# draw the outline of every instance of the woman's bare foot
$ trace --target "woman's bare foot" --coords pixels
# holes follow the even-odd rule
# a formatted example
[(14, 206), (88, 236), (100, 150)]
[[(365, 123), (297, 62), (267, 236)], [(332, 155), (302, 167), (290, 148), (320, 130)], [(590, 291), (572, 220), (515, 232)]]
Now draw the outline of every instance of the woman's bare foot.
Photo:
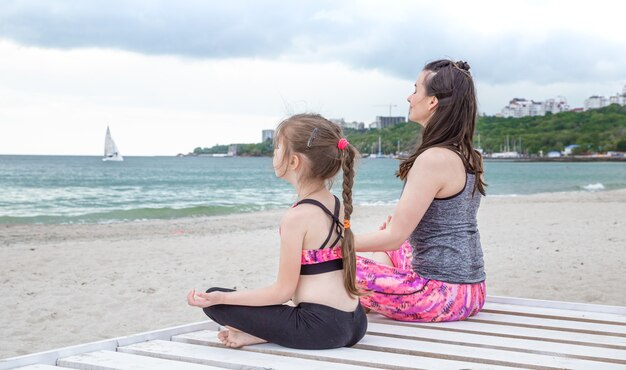
[(227, 330), (220, 331), (218, 334), (218, 339), (226, 346), (232, 348), (238, 348), (243, 346), (264, 343), (268, 342), (267, 341), (236, 329), (228, 326), (226, 326)]

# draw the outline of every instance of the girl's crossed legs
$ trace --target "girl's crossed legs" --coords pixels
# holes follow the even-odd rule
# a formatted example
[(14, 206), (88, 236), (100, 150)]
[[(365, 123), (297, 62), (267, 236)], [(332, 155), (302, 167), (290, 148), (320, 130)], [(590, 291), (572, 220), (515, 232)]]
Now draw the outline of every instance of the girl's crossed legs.
[[(227, 327), (230, 331), (219, 333), (219, 339), (228, 346), (237, 347), (244, 345), (260, 343), (267, 341), (286, 347), (302, 349), (321, 349), (336, 348), (355, 345), (365, 334), (367, 326), (367, 319), (362, 306), (359, 304), (354, 312), (346, 312), (324, 305), (312, 303), (301, 303), (297, 306), (281, 305), (261, 306), (215, 305), (203, 309), (206, 315), (216, 322)], [(233, 291), (232, 289), (218, 288), (211, 288), (206, 292), (217, 291)]]

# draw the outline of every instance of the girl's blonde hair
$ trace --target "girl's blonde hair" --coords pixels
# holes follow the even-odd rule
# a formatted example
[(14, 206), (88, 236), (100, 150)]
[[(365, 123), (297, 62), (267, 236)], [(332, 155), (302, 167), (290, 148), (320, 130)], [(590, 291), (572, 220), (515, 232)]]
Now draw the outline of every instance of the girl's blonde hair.
[[(339, 148), (338, 144), (343, 135), (341, 127), (317, 114), (299, 114), (287, 118), (278, 125), (274, 139), (274, 146), (280, 144), (284, 146), (284, 152), (283, 161), (287, 161), (291, 155), (298, 154), (307, 158), (309, 164), (299, 180), (304, 181), (311, 179), (323, 180), (329, 188), (335, 175), (342, 169), (343, 173), (342, 195), (344, 208), (344, 225), (348, 225), (353, 210), (352, 201), (352, 189), (355, 175), (354, 166), (358, 151), (349, 143), (343, 150)], [(354, 236), (350, 227), (344, 227), (341, 247), (344, 270), (344, 284), (347, 292), (353, 296), (359, 295), (356, 285), (356, 255), (354, 247)], [(285, 168), (285, 162), (280, 165)]]

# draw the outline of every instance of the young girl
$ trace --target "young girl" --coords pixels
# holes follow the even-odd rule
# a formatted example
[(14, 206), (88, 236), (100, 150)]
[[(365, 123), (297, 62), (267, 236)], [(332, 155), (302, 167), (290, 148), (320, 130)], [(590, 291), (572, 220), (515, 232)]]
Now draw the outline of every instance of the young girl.
[[(280, 123), (276, 131), (273, 164), (276, 175), (291, 184), (296, 191), (298, 201), (287, 211), (280, 224), (280, 261), (277, 279), (272, 285), (251, 291), (237, 291), (221, 288), (210, 288), (206, 293), (190, 291), (187, 297), (189, 305), (203, 308), (208, 317), (227, 328), (217, 335), (227, 347), (237, 347), (266, 342), (271, 342), (287, 347), (303, 349), (326, 349), (355, 345), (365, 334), (367, 323), (365, 313), (359, 302), (355, 281), (356, 259), (349, 220), (352, 212), (352, 189), (354, 174), (353, 164), (357, 151), (342, 136), (341, 127), (317, 115), (302, 114), (293, 116)], [(343, 172), (343, 205), (329, 190), (330, 182), (341, 168)], [(291, 299), (295, 306), (284, 304)]]
[(482, 178), (483, 168), (481, 156), (472, 146), (477, 110), (475, 91), (468, 63), (439, 60), (426, 65), (417, 79), (414, 90), (408, 98), (410, 120), (423, 126), (422, 142), (415, 152), (400, 165), (398, 175), (405, 185), (393, 217), (379, 231), (356, 236), (356, 249), (360, 252), (375, 252), (372, 259), (359, 257), (357, 264), (357, 285), (370, 293), (363, 296), (361, 301), (364, 306), (396, 320), (427, 322), (462, 320), (481, 311), (485, 297), (485, 278), (483, 258), (476, 217), (485, 185)]

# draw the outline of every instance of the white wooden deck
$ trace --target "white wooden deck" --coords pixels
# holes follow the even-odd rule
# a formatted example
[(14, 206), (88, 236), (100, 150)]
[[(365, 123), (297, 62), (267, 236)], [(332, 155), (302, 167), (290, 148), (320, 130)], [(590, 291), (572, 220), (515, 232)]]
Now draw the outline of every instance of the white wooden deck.
[(329, 350), (294, 350), (271, 344), (256, 345), (237, 349), (224, 348), (216, 338), (218, 324), (209, 321), (24, 356), (0, 360), (0, 369), (127, 369), (332, 369), (536, 369), (626, 369), (626, 307), (606, 306), (498, 297), (489, 297), (483, 311), (474, 317), (462, 322), (425, 324), (395, 322), (378, 315), (369, 315), (369, 325), (366, 337), (354, 347)]

